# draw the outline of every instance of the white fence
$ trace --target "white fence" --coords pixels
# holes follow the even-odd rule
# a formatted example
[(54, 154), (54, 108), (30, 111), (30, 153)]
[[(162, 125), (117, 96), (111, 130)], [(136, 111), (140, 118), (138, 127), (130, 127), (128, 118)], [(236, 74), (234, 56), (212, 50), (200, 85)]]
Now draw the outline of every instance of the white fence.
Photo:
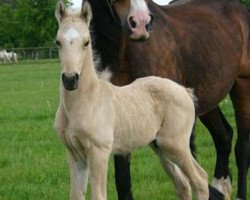
[(58, 58), (58, 49), (55, 47), (38, 47), (34, 48), (21, 48), (7, 49), (8, 52), (11, 51), (15, 52), (17, 54), (18, 60), (31, 60), (48, 59), (53, 59)]

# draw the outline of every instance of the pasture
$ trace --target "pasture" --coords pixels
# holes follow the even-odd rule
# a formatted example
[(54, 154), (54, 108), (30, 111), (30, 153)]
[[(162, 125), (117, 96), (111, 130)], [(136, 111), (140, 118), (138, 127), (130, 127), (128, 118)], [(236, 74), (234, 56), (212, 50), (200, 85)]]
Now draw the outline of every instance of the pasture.
[[(58, 60), (52, 61), (22, 62), (15, 64), (0, 64), (0, 174), (0, 200), (25, 200), (29, 199), (36, 200), (64, 200), (68, 199), (69, 189), (69, 181), (68, 168), (65, 148), (59, 141), (55, 132), (52, 127), (56, 110), (59, 102), (59, 78), (60, 68)], [(175, 200), (176, 196), (169, 178), (164, 173), (157, 158), (147, 146), (133, 154), (131, 162), (131, 167), (134, 196), (136, 200), (161, 200), (166, 199), (171, 200)], [(197, 156), (199, 163), (206, 169), (211, 179), (215, 163), (215, 150), (211, 137), (203, 126), (198, 121), (196, 129), (196, 136)], [(114, 180), (113, 159), (111, 158), (109, 163), (108, 188), (108, 199), (112, 200), (117, 199), (116, 196)], [(222, 109), (235, 131), (235, 125), (231, 103), (227, 98), (221, 104)], [(230, 158), (230, 166), (235, 181), (237, 177), (233, 151)], [(234, 180), (233, 184), (233, 197), (235, 197), (236, 187), (236, 183)], [(235, 144), (236, 134), (235, 132), (233, 145)]]

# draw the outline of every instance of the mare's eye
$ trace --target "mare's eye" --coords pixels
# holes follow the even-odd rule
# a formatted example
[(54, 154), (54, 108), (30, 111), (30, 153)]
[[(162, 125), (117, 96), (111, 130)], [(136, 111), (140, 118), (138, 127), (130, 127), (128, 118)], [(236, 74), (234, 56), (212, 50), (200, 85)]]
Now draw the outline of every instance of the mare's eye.
[(55, 46), (56, 44), (59, 48), (61, 46), (60, 41), (56, 40), (55, 42)]
[(89, 41), (88, 41), (84, 43), (84, 45), (86, 48), (89, 44)]

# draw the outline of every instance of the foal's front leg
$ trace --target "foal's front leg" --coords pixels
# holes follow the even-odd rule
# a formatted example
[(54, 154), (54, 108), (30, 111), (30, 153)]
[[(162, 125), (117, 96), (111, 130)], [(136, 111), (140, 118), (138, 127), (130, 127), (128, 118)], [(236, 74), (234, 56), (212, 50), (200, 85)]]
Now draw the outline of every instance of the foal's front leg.
[(77, 161), (70, 151), (68, 151), (68, 155), (70, 171), (71, 186), (70, 195), (70, 200), (85, 200), (86, 191), (87, 187), (88, 177), (88, 167), (86, 161), (81, 159)]
[(105, 200), (107, 199), (106, 190), (107, 174), (108, 168), (108, 162), (110, 154), (110, 149), (106, 147), (98, 147), (93, 144), (93, 146), (89, 149), (88, 154), (88, 161), (90, 177), (91, 193), (91, 200)]

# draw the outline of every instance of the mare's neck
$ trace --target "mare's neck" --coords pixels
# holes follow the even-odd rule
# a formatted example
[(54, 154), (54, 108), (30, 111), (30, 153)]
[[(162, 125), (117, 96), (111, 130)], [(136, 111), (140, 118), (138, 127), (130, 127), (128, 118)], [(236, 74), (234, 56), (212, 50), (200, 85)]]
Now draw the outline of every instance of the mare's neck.
[(89, 2), (91, 5), (93, 16), (91, 23), (91, 29), (94, 31), (91, 31), (91, 35), (93, 39), (93, 47), (101, 57), (102, 65), (101, 67), (105, 68), (107, 66), (116, 66), (118, 65), (120, 37), (121, 31), (122, 33), (122, 28), (119, 24), (115, 22), (111, 13), (108, 7), (107, 2), (106, 0), (94, 0)]

